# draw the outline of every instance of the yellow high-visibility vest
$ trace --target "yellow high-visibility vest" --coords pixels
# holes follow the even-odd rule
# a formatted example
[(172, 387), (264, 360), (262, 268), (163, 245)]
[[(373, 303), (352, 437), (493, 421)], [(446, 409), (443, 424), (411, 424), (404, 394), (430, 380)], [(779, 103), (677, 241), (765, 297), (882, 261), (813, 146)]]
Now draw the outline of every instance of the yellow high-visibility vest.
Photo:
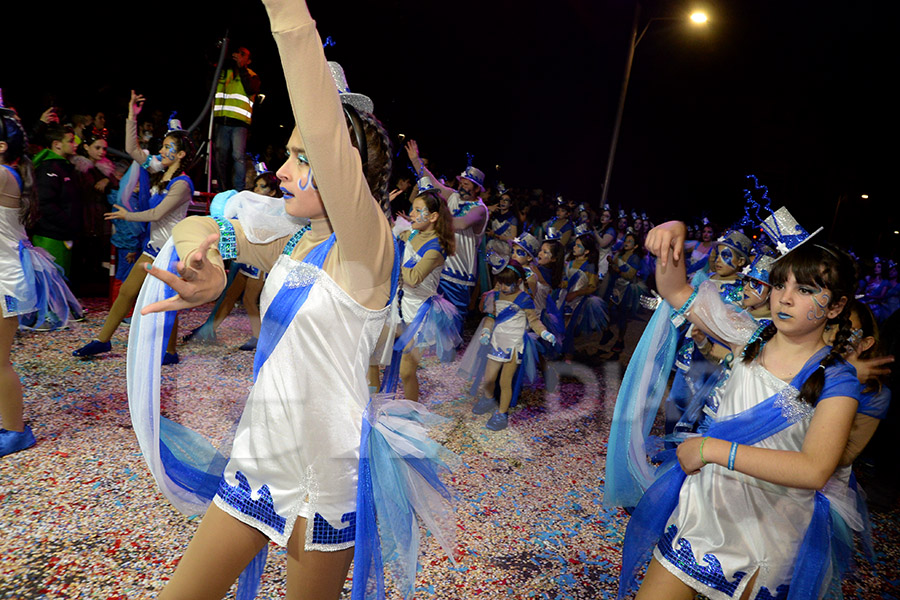
[(250, 125), (252, 117), (253, 103), (247, 95), (240, 79), (232, 69), (226, 69), (220, 76), (217, 86), (214, 107), (214, 117), (228, 117), (242, 121)]

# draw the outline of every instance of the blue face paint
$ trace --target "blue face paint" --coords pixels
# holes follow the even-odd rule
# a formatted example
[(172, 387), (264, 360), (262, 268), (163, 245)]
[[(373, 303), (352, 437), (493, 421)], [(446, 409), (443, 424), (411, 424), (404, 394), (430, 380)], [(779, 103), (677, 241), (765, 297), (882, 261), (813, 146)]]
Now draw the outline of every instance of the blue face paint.
[(820, 320), (826, 318), (827, 314), (827, 310), (830, 300), (830, 296), (828, 293), (824, 293), (821, 288), (817, 288), (813, 291), (812, 300), (815, 305), (815, 308), (810, 310), (807, 316), (808, 320)]
[[(513, 246), (512, 251), (514, 255), (528, 259), (530, 258), (525, 250), (520, 247), (516, 246)], [(518, 261), (521, 262), (523, 261)]]
[(720, 250), (718, 254), (722, 261), (722, 262), (732, 268), (736, 268), (734, 264), (734, 255), (732, 249), (725, 247)]
[(299, 154), (296, 156), (301, 169), (305, 166), (307, 169), (307, 177), (305, 183), (302, 178), (303, 177), (298, 178), (298, 186), (301, 191), (312, 190), (318, 190), (313, 174), (311, 170), (309, 161), (305, 155)]
[(176, 147), (174, 143), (170, 142), (164, 146), (165, 152), (164, 156), (169, 160), (174, 162), (177, 157), (177, 151)]
[(422, 223), (426, 222), (430, 213), (426, 207), (422, 207), (420, 208), (413, 208), (414, 223)]

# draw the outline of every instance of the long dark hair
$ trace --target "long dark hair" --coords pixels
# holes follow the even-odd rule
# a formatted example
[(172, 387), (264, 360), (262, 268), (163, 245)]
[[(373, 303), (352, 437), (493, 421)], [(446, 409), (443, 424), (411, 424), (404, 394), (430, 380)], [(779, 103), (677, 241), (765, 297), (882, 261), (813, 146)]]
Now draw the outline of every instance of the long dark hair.
[[(826, 288), (833, 294), (827, 308), (832, 308), (844, 299), (844, 306), (836, 317), (827, 321), (827, 325), (838, 325), (837, 331), (831, 350), (820, 362), (820, 367), (827, 367), (840, 361), (850, 348), (849, 342), (852, 331), (849, 302), (853, 297), (856, 280), (855, 262), (843, 251), (831, 245), (809, 243), (797, 248), (775, 263), (770, 275), (770, 281), (773, 286), (782, 285), (792, 272), (797, 283)], [(816, 368), (800, 388), (799, 398), (814, 406), (824, 388), (825, 368)], [(777, 330), (772, 322), (762, 332), (758, 339), (745, 347), (742, 361), (748, 363), (757, 357), (765, 343), (773, 337)]]
[(552, 289), (559, 288), (562, 282), (565, 267), (564, 260), (564, 249), (561, 243), (555, 240), (546, 240), (542, 242), (542, 246), (546, 244), (550, 249), (551, 259), (552, 261), (549, 266), (550, 272), (550, 279), (549, 283)]
[(452, 216), (447, 205), (439, 195), (438, 193), (429, 191), (416, 196), (413, 201), (420, 199), (424, 202), (426, 209), (431, 213), (438, 213), (438, 218), (434, 225), (438, 238), (440, 244), (446, 256), (450, 256), (455, 254), (455, 234), (452, 222)]
[(19, 175), (22, 185), (20, 197), (19, 221), (27, 227), (31, 225), (36, 218), (38, 205), (33, 164), (27, 153), (28, 137), (16, 111), (0, 106), (0, 141), (7, 142), (7, 150), (2, 157), (3, 163), (15, 169)]
[[(365, 176), (371, 192), (376, 201), (389, 212), (389, 188), (392, 166), (392, 145), (387, 132), (382, 123), (373, 115), (360, 111), (355, 111), (362, 124), (365, 136), (367, 160), (365, 162)], [(353, 146), (358, 149), (359, 144), (354, 133), (352, 124), (348, 116), (347, 123), (350, 133), (350, 139)]]
[[(874, 338), (874, 343), (871, 347), (857, 355), (858, 359), (862, 360), (866, 360), (882, 356), (879, 328), (875, 317), (870, 307), (863, 302), (854, 298), (848, 303), (849, 309), (851, 315), (855, 314), (860, 322), (861, 338), (870, 337)], [(863, 383), (865, 387), (863, 391), (868, 393), (878, 391), (882, 388), (882, 381), (877, 377), (874, 376)]]
[[(187, 131), (177, 130), (168, 132), (162, 141), (165, 145), (165, 139), (170, 138), (175, 141), (176, 152), (185, 151), (185, 156), (179, 160), (179, 171), (173, 174), (172, 180), (184, 173), (194, 157), (194, 143)], [(150, 185), (151, 189), (155, 188), (159, 192), (163, 192), (163, 180), (168, 169), (165, 169), (161, 171), (150, 175)]]

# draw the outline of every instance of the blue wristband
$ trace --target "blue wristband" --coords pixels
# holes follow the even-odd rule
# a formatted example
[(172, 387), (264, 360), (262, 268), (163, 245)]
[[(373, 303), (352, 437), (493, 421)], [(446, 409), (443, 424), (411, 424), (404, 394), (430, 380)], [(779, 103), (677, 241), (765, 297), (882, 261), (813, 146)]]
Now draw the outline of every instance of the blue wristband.
[(220, 217), (212, 217), (216, 222), (219, 228), (220, 237), (218, 247), (219, 252), (223, 260), (233, 259), (237, 257), (236, 239), (233, 224), (227, 219)]
[(734, 464), (738, 447), (738, 442), (732, 442), (729, 454), (728, 462), (727, 466), (728, 470), (734, 470)]

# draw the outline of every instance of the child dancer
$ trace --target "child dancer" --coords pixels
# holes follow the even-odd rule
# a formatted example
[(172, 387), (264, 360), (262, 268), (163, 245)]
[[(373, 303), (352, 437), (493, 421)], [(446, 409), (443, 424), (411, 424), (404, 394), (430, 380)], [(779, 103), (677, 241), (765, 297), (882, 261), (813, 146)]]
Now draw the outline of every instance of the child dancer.
[[(474, 414), (484, 414), (496, 409), (486, 424), (487, 429), (498, 431), (507, 428), (509, 407), (514, 406), (527, 371), (529, 379), (533, 379), (536, 359), (536, 350), (527, 330), (528, 326), (550, 344), (555, 343), (555, 337), (541, 322), (533, 300), (523, 289), (525, 274), (524, 270), (518, 263), (497, 255), (491, 255), (489, 259), (495, 276), (495, 289), (482, 295), (481, 306), (485, 316), (481, 323), (478, 342), (470, 344), (462, 360), (460, 373), (474, 382), (471, 390), (481, 390), (473, 409)], [(494, 389), (499, 375), (500, 385), (500, 400), (499, 407), (494, 399)], [(519, 377), (514, 380), (518, 368)]]
[[(771, 274), (773, 323), (754, 332), (745, 320), (734, 319), (714, 287), (703, 284), (695, 292), (686, 281), (683, 247), (686, 229), (682, 223), (669, 222), (651, 230), (646, 247), (658, 257), (657, 281), (662, 297), (695, 325), (727, 342), (740, 360), (736, 360), (714, 422), (703, 437), (690, 438), (677, 448), (678, 464), (665, 468), (639, 501), (627, 528), (619, 596), (626, 594), (651, 547), (656, 547), (637, 598), (692, 598), (698, 591), (714, 600), (781, 595), (802, 598), (817, 598), (829, 564), (828, 500), (819, 492), (833, 473), (844, 450), (857, 405), (860, 386), (848, 365), (840, 358), (849, 335), (847, 303), (854, 290), (853, 263), (833, 247), (808, 243), (799, 245), (777, 262)], [(826, 346), (821, 337), (828, 321), (839, 325), (835, 346)]]
[[(193, 183), (184, 170), (193, 155), (193, 144), (189, 134), (180, 128), (171, 130), (166, 134), (160, 156), (147, 157), (139, 145), (137, 137), (137, 118), (142, 109), (145, 98), (132, 90), (126, 127), (126, 151), (147, 170), (151, 173), (149, 206), (147, 210), (132, 212), (117, 204), (105, 217), (110, 220), (151, 222), (149, 242), (126, 278), (97, 338), (72, 353), (77, 357), (86, 357), (111, 351), (111, 338), (122, 321), (133, 307), (147, 272), (145, 268), (155, 257), (172, 232), (174, 226), (185, 217), (193, 192)], [(179, 360), (175, 347), (177, 336), (177, 320), (172, 329), (167, 351), (162, 359), (164, 364), (176, 364)]]
[(576, 229), (576, 238), (565, 269), (565, 278), (558, 292), (562, 300), (563, 310), (566, 320), (564, 351), (570, 355), (575, 349), (576, 337), (604, 331), (609, 323), (604, 300), (594, 295), (598, 285), (597, 268), (598, 253), (592, 229), (580, 224)]
[[(403, 326), (394, 348), (395, 354), (391, 361), (400, 360), (399, 371), (405, 397), (413, 401), (419, 401), (419, 387), (416, 373), (423, 351), (433, 348), (442, 361), (449, 362), (455, 358), (455, 349), (463, 342), (456, 329), (457, 310), (437, 292), (445, 258), (455, 252), (455, 238), (451, 215), (447, 206), (427, 176), (419, 180), (420, 193), (413, 201), (408, 218), (412, 227), (398, 236), (405, 244), (401, 273), (402, 281), (399, 316)], [(402, 360), (398, 355), (402, 351)]]
[[(266, 6), (282, 62), (296, 125), (288, 143), (289, 157), (277, 173), (284, 193), (283, 213), (254, 221), (250, 206), (237, 220), (191, 217), (175, 227), (172, 242), (161, 253), (151, 271), (178, 294), (143, 308), (142, 313), (178, 310), (214, 300), (226, 285), (223, 258), (236, 258), (269, 271), (262, 297), (264, 315), (254, 368), (255, 378), (223, 476), (208, 487), (194, 486), (190, 494), (170, 481), (172, 475), (158, 455), (163, 442), (151, 419), (146, 425), (141, 418), (151, 408), (158, 414), (158, 380), (143, 382), (154, 357), (148, 355), (142, 333), (150, 328), (159, 344), (164, 327), (157, 315), (136, 320), (129, 345), (129, 369), (129, 400), (144, 454), (166, 496), (187, 512), (201, 511), (214, 495), (197, 531), (160, 598), (221, 598), (249, 562), (258, 578), (269, 540), (287, 548), (287, 597), (336, 600), (341, 594), (350, 562), (354, 558), (354, 596), (363, 597), (366, 587), (385, 593), (379, 570), (383, 559), (393, 561), (392, 572), (400, 576), (401, 595), (412, 593), (416, 568), (417, 528), (409, 502), (423, 498), (411, 473), (391, 474), (413, 460), (425, 478), (444, 492), (431, 461), (437, 451), (419, 426), (429, 416), (416, 402), (396, 401), (367, 405), (366, 365), (389, 312), (400, 267), (389, 225), (375, 196), (386, 200), (391, 156), (389, 137), (373, 115), (371, 99), (349, 91), (340, 65), (325, 62), (322, 43), (305, 3), (294, 0), (266, 0)], [(165, 288), (149, 278), (142, 296), (145, 301), (166, 296)], [(406, 450), (397, 451), (389, 426), (402, 426)], [(380, 511), (383, 490), (394, 510)], [(183, 262), (171, 266), (173, 245)], [(299, 228), (299, 218), (309, 218), (309, 226)]]

